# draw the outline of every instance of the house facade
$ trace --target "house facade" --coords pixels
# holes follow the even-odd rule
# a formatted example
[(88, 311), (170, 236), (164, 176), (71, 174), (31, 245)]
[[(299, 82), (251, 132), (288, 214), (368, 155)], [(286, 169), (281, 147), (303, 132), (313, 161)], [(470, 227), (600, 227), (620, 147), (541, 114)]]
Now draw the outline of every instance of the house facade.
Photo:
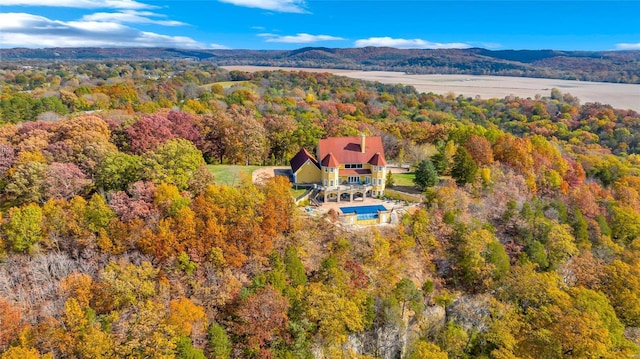
[(369, 137), (362, 135), (358, 137), (332, 137), (320, 140), (318, 145), (317, 156), (314, 156), (305, 149), (300, 150), (291, 161), (294, 183), (299, 184), (318, 184), (323, 188), (325, 201), (329, 198), (336, 197), (338, 201), (347, 194), (352, 201), (354, 195), (358, 195), (374, 197), (384, 195), (386, 180), (387, 165), (381, 139), (378, 135)]

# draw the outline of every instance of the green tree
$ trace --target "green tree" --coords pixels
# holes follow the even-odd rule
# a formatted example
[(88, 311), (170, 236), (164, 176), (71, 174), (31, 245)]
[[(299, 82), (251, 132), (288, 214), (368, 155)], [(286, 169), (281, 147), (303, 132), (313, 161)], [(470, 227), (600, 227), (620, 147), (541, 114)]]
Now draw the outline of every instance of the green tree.
[(395, 180), (392, 172), (388, 171), (386, 176), (385, 187), (390, 188), (394, 186), (395, 184)]
[(453, 166), (451, 172), (452, 177), (453, 177), (458, 185), (463, 185), (474, 181), (478, 169), (477, 165), (467, 150), (463, 147), (459, 146), (453, 158)]
[(468, 347), (469, 341), (469, 335), (463, 327), (453, 322), (449, 322), (443, 331), (438, 335), (437, 340), (438, 345), (447, 352), (450, 357), (455, 358), (461, 358), (466, 357), (465, 352)]
[(640, 213), (629, 207), (613, 206), (611, 210), (612, 219), (611, 222), (612, 236), (615, 241), (622, 245), (626, 245), (630, 243), (635, 239), (640, 237)]
[(538, 241), (533, 241), (527, 248), (526, 252), (529, 258), (533, 263), (537, 264), (539, 268), (543, 270), (549, 267), (549, 260), (547, 254), (543, 245)]
[(574, 220), (572, 224), (573, 230), (574, 235), (577, 242), (581, 244), (586, 244), (589, 240), (589, 235), (587, 222), (585, 218), (579, 208), (574, 211)]
[(493, 266), (493, 279), (498, 280), (502, 279), (505, 275), (509, 273), (510, 267), (510, 261), (508, 256), (502, 244), (497, 240), (495, 240), (487, 244), (487, 249), (486, 258), (487, 262)]
[(209, 327), (208, 333), (209, 339), (209, 349), (211, 353), (213, 359), (229, 359), (232, 349), (232, 344), (227, 333), (224, 328), (214, 321)]
[(502, 246), (490, 231), (485, 229), (479, 229), (468, 232), (462, 229), (456, 236), (456, 240), (455, 244), (456, 250), (455, 256), (456, 264), (456, 273), (464, 284), (476, 289), (488, 287), (494, 279), (498, 279), (508, 273), (509, 267), (508, 259)]
[(298, 257), (298, 253), (295, 247), (290, 247), (285, 250), (285, 268), (291, 282), (291, 286), (302, 286), (306, 285), (307, 281), (306, 271), (302, 262)]
[(137, 181), (141, 178), (142, 165), (142, 161), (139, 156), (126, 154), (121, 152), (110, 152), (105, 157), (98, 167), (96, 168), (95, 177), (96, 186), (107, 191), (123, 191), (127, 189), (128, 185)]
[(426, 158), (425, 160), (421, 161), (415, 171), (414, 183), (422, 190), (428, 187), (431, 187), (437, 184), (438, 180), (438, 175), (431, 160)]
[(424, 298), (421, 290), (418, 289), (413, 281), (407, 278), (402, 278), (396, 285), (393, 291), (393, 293), (397, 300), (401, 305), (401, 315), (403, 318), (407, 304), (416, 314), (420, 314), (424, 308)]
[(194, 348), (192, 342), (190, 338), (185, 336), (181, 336), (177, 342), (176, 353), (176, 358), (183, 359), (206, 359), (206, 357), (201, 349)]
[(92, 196), (87, 204), (85, 213), (84, 214), (86, 222), (86, 229), (96, 233), (102, 230), (106, 229), (111, 219), (115, 217), (115, 213), (113, 211), (107, 204), (102, 196), (96, 193)]
[(17, 252), (32, 252), (35, 245), (39, 243), (43, 240), (42, 229), (41, 229), (43, 217), (42, 210), (38, 205), (32, 203), (21, 208), (11, 208), (9, 211), (9, 220), (4, 226), (4, 231), (6, 235), (8, 242), (13, 250)]
[(146, 172), (145, 176), (150, 180), (156, 183), (162, 182), (176, 185), (180, 190), (184, 190), (188, 188), (189, 179), (195, 174), (200, 166), (204, 164), (204, 160), (201, 152), (190, 141), (182, 139), (170, 140), (159, 146), (156, 151), (147, 153), (144, 160)]

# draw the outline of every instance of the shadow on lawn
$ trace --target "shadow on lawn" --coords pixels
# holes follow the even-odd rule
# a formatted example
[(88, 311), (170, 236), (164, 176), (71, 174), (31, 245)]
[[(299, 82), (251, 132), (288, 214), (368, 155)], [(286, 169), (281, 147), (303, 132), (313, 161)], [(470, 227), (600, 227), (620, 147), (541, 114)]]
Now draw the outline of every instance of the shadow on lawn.
[(423, 193), (415, 186), (396, 186), (398, 185), (391, 187), (391, 189), (401, 192), (419, 195)]

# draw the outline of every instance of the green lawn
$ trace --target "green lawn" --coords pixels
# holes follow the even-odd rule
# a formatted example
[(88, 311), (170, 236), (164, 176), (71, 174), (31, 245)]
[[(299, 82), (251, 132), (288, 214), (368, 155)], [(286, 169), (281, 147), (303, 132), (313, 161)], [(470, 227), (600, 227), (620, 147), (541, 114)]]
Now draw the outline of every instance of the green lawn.
[(215, 183), (219, 185), (227, 185), (232, 186), (240, 184), (241, 180), (244, 176), (248, 176), (250, 180), (253, 171), (261, 166), (249, 166), (227, 165), (208, 165), (209, 170), (214, 174), (215, 178)]
[(295, 198), (297, 198), (306, 192), (308, 190), (305, 188), (301, 188), (297, 190), (293, 187), (290, 189), (291, 195)]
[(406, 173), (393, 173), (393, 177), (395, 186), (401, 186), (405, 187), (410, 186), (414, 186), (413, 180), (415, 176), (414, 172), (408, 172)]
[(253, 86), (249, 81), (220, 81), (222, 82), (217, 82), (201, 85), (199, 86), (204, 89), (209, 90), (213, 84), (218, 84), (222, 86), (225, 89), (229, 88), (233, 86), (241, 86), (245, 87), (250, 88)]

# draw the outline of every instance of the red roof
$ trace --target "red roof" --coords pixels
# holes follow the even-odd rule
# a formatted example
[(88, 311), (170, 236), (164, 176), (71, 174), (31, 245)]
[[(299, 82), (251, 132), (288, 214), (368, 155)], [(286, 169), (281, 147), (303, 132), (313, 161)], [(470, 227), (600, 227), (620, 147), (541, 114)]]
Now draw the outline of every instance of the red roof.
[(322, 160), (322, 166), (327, 167), (339, 167), (339, 163), (333, 153), (329, 152)]
[[(318, 157), (323, 159), (321, 164), (325, 166), (324, 158), (330, 154), (333, 155), (339, 164), (347, 164), (370, 163), (374, 165), (386, 165), (384, 158), (384, 152), (381, 137), (377, 136), (365, 137), (365, 151), (361, 152), (361, 137), (332, 137), (320, 140), (318, 148)], [(372, 163), (375, 156), (375, 162), (380, 164)], [(337, 165), (332, 166), (337, 168)]]
[(360, 175), (371, 174), (371, 170), (367, 169), (346, 169), (344, 170), (340, 170), (339, 173), (340, 176), (351, 175)]
[(309, 160), (317, 167), (320, 168), (318, 162), (311, 153), (309, 153), (306, 149), (302, 148), (290, 161), (290, 163), (293, 173), (297, 172), (300, 167)]
[(368, 162), (370, 164), (376, 166), (386, 166), (387, 163), (386, 162), (384, 158), (380, 153), (376, 153)]

